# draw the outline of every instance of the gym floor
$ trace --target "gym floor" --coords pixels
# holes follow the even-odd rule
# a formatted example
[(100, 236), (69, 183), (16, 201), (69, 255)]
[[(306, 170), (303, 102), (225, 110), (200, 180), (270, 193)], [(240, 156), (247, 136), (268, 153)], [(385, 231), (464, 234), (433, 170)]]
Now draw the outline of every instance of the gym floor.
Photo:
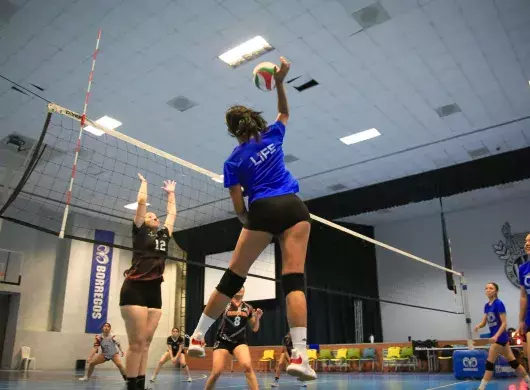
[[(444, 389), (467, 390), (476, 389), (480, 381), (458, 381), (450, 374), (438, 374), (434, 375), (424, 374), (365, 374), (337, 373), (325, 374), (319, 373), (319, 380), (308, 384), (307, 389), (352, 389), (427, 390)], [(114, 370), (96, 370), (91, 381), (84, 383), (80, 382), (73, 371), (32, 371), (25, 373), (14, 371), (0, 371), (0, 390), (15, 390), (90, 389), (124, 389), (124, 383)], [(182, 382), (186, 377), (168, 370), (161, 372), (155, 384), (148, 384), (153, 390), (164, 389), (191, 389), (196, 390), (204, 388), (207, 373), (192, 372), (193, 383)], [(245, 378), (242, 373), (227, 373), (221, 377), (217, 384), (217, 389), (228, 389), (247, 388)], [(520, 390), (527, 389), (526, 385), (520, 381), (513, 379), (493, 380), (488, 386), (487, 390)], [(284, 375), (280, 378), (280, 389), (296, 389), (300, 387), (297, 381), (288, 376)], [(269, 388), (273, 381), (273, 374), (264, 374), (259, 373), (258, 378), (262, 389)]]

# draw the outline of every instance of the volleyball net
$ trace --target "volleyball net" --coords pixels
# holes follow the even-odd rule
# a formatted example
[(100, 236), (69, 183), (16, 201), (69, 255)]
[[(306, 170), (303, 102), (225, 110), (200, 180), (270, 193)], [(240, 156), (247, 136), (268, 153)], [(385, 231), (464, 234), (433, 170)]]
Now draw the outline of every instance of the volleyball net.
[[(95, 242), (96, 230), (109, 230), (115, 233), (114, 246), (132, 251), (132, 225), (140, 183), (138, 172), (148, 180), (148, 210), (157, 214), (162, 224), (167, 213), (167, 196), (162, 187), (164, 179), (177, 181), (175, 191), (177, 214), (174, 230), (177, 244), (182, 247), (184, 254), (167, 258), (212, 271), (206, 277), (206, 285), (212, 287), (228, 265), (231, 252), (209, 253), (205, 262), (195, 261), (185, 254), (192, 244), (179, 242), (189, 232), (212, 224), (234, 218), (235, 214), (227, 191), (222, 187), (222, 176), (85, 118), (85, 126), (91, 126), (92, 132), (83, 131), (79, 142), (79, 131), (82, 115), (50, 102), (41, 133), (24, 153), (23, 164), (9, 164), (10, 174), (4, 174), (0, 207), (0, 218), (56, 235), (76, 240)], [(456, 277), (459, 293), (454, 297), (459, 301), (449, 307), (436, 308), (422, 304), (421, 296), (409, 297), (406, 291), (396, 299), (361, 295), (326, 287), (307, 285), (308, 290), (350, 297), (352, 301), (375, 301), (383, 304), (403, 306), (419, 310), (431, 310), (463, 316), (470, 345), (472, 337), (465, 279), (461, 273), (379, 241), (336, 223), (311, 214), (312, 221), (344, 234), (399, 256), (401, 262), (411, 262), (439, 275), (440, 284), (445, 285), (445, 272)], [(270, 246), (251, 269), (250, 277), (260, 299), (266, 299), (263, 290), (274, 289), (279, 280), (274, 270), (275, 249)], [(12, 154), (23, 153), (15, 140), (2, 146), (10, 149)], [(237, 220), (233, 222), (230, 235), (238, 234), (241, 226)], [(388, 263), (388, 267), (400, 267)]]

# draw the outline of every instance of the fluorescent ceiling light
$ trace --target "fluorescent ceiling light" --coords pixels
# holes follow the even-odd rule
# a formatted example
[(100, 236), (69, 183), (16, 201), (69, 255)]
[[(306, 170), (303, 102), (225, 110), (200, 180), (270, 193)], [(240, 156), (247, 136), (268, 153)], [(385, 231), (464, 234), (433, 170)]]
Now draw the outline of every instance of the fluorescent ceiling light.
[(224, 175), (220, 175), (216, 177), (212, 177), (212, 180), (218, 183), (223, 183), (224, 181)]
[[(122, 123), (115, 119), (108, 116), (104, 116), (101, 118), (94, 122), (106, 128), (113, 130), (118, 127), (122, 125)], [(84, 128), (84, 130), (89, 132), (97, 136), (101, 136), (105, 132), (101, 130), (90, 125), (89, 125)]]
[(249, 61), (258, 57), (265, 53), (270, 51), (274, 49), (265, 39), (260, 36), (255, 36), (257, 37), (251, 39), (236, 47), (226, 52), (219, 56), (220, 59), (232, 67), (236, 67), (244, 62)]
[[(136, 210), (138, 206), (138, 203), (136, 202), (134, 203), (133, 203), (123, 206), (126, 208), (132, 210)], [(148, 203), (146, 203), (146, 206), (150, 206), (150, 204)]]
[(340, 138), (340, 141), (347, 145), (349, 145), (364, 141), (381, 135), (379, 131), (375, 128), (371, 128), (371, 129), (356, 133), (350, 135), (345, 137)]

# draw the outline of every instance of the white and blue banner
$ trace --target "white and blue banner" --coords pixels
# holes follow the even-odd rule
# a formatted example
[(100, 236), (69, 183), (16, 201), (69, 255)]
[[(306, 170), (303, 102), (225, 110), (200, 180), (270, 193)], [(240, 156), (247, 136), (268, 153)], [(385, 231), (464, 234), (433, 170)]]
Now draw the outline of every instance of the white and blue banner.
[[(94, 243), (89, 288), (89, 292), (86, 322), (85, 333), (100, 333), (103, 325), (107, 320), (108, 303), (109, 295), (113, 250), (112, 246), (99, 243)], [(108, 243), (112, 245), (114, 242), (114, 232), (102, 230), (96, 230), (94, 239), (98, 242)]]

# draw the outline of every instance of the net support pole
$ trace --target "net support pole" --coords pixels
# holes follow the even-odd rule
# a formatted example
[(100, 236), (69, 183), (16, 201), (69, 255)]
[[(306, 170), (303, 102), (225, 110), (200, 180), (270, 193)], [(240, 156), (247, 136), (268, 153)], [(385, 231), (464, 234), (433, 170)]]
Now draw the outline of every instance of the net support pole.
[(65, 207), (60, 231), (59, 238), (64, 238), (65, 229), (66, 225), (69, 208), (70, 203), (72, 194), (73, 184), (75, 178), (77, 167), (77, 163), (81, 146), (81, 142), (83, 131), (85, 124), (87, 108), (88, 104), (93, 77), (95, 67), (96, 59), (98, 52), (101, 35), (101, 28), (98, 33), (95, 50), (92, 57), (92, 63), (91, 70), (89, 74), (88, 84), (85, 99), (83, 111), (80, 121), (80, 128), (76, 147), (74, 160), (71, 177), (70, 181), (69, 188), (66, 195)]
[(467, 335), (467, 343), (470, 350), (474, 350), (473, 337), (473, 333), (471, 321), (471, 316), (469, 306), (468, 288), (466, 280), (463, 273), (460, 277), (460, 285), (461, 289), (462, 303), (465, 319)]

